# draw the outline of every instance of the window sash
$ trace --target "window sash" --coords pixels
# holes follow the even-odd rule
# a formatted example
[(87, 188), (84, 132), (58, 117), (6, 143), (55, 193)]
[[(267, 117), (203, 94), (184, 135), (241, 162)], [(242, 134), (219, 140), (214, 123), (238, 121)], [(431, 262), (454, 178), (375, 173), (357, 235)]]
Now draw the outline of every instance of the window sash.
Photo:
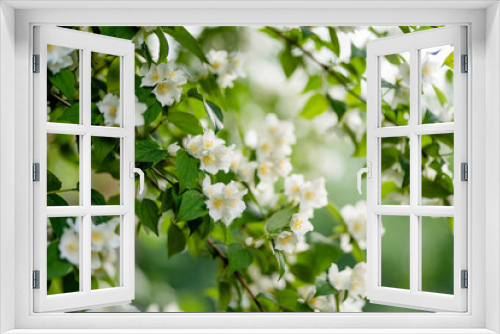
[[(40, 72), (34, 75), (34, 162), (40, 163), (40, 182), (34, 183), (34, 270), (40, 270), (40, 289), (34, 289), (34, 311), (38, 312), (78, 310), (113, 304), (129, 303), (134, 297), (134, 243), (135, 239), (134, 186), (134, 178), (130, 178), (129, 165), (133, 166), (135, 145), (134, 120), (134, 45), (129, 41), (67, 29), (40, 26), (35, 28), (34, 43), (34, 53), (40, 55)], [(57, 45), (80, 50), (80, 124), (51, 123), (46, 121), (47, 77), (47, 62), (46, 55), (47, 45)], [(46, 283), (47, 273), (47, 221), (48, 217), (80, 217), (80, 291), (48, 296)], [(47, 207), (47, 141), (47, 133), (80, 135), (80, 206)], [(122, 118), (122, 125), (118, 128), (91, 125), (90, 99), (91, 93), (91, 52), (116, 55), (121, 57), (120, 67), (120, 93)], [(120, 287), (95, 290), (91, 290), (91, 217), (98, 215), (121, 215), (120, 273), (121, 281)], [(90, 201), (91, 181), (91, 140), (92, 136), (121, 138), (120, 165), (120, 189), (121, 205), (92, 206)]]
[[(367, 114), (367, 160), (372, 166), (372, 177), (367, 182), (367, 259), (368, 274), (367, 295), (371, 302), (426, 310), (455, 311), (465, 312), (467, 308), (467, 290), (461, 288), (460, 270), (467, 269), (467, 230), (466, 226), (467, 210), (467, 182), (461, 182), (458, 168), (462, 162), (467, 162), (467, 129), (466, 125), (467, 97), (467, 76), (459, 71), (459, 66), (455, 66), (454, 79), (454, 123), (419, 124), (421, 87), (420, 82), (420, 49), (453, 44), (455, 55), (455, 64), (460, 64), (460, 55), (467, 53), (465, 40), (467, 28), (459, 26), (401, 35), (382, 39), (368, 43), (367, 54), (367, 73), (368, 91)], [(421, 239), (420, 220), (422, 216), (441, 216), (454, 217), (454, 273), (453, 277), (454, 295), (447, 295), (420, 291), (421, 281)], [(424, 134), (439, 134), (442, 133), (454, 133), (454, 164), (455, 168), (454, 183), (454, 207), (422, 206), (420, 193), (421, 183), (421, 145), (419, 137)], [(409, 126), (391, 127), (380, 127), (380, 57), (406, 51), (410, 51), (410, 122)], [(410, 290), (405, 290), (385, 287), (381, 286), (381, 215), (406, 215), (410, 217)], [(380, 205), (381, 173), (381, 137), (406, 136), (410, 139), (410, 205)]]

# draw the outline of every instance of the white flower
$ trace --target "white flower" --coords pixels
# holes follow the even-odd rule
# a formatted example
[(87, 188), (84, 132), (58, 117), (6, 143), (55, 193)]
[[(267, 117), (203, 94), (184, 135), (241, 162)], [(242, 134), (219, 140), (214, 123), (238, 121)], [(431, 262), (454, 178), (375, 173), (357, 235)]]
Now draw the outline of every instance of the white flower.
[(100, 260), (99, 253), (96, 251), (91, 251), (91, 269), (95, 270), (100, 268), (102, 265), (101, 258)]
[(192, 156), (196, 158), (202, 158), (203, 156), (204, 149), (203, 148), (204, 146), (203, 141), (204, 141), (202, 136), (200, 135), (199, 135), (194, 137), (188, 136), (185, 145), (187, 152)]
[(289, 254), (292, 254), (298, 241), (298, 240), (297, 236), (293, 233), (288, 231), (284, 231), (279, 234), (275, 240), (275, 249), (284, 251), (285, 252)]
[[(159, 67), (163, 67), (161, 66), (166, 65), (164, 69), (165, 77), (166, 80), (177, 84), (178, 85), (183, 85), (187, 83), (187, 79), (186, 74), (183, 70), (178, 68), (174, 63), (170, 63), (165, 64), (163, 63), (157, 66)], [(163, 68), (162, 71), (163, 73)]]
[(221, 145), (217, 146), (212, 150), (208, 151), (200, 160), (200, 169), (207, 171), (208, 173), (215, 174), (220, 170), (222, 170), (226, 173), (228, 172), (231, 164), (232, 156), (232, 152), (235, 146), (234, 144), (228, 147)]
[(146, 103), (140, 102), (136, 95), (135, 100), (135, 126), (140, 126), (144, 125), (144, 115), (143, 115), (147, 109), (148, 108)]
[(348, 233), (342, 233), (340, 237), (340, 246), (342, 250), (346, 253), (348, 253), (352, 252), (353, 248), (353, 247), (350, 243), (350, 234)]
[(236, 53), (232, 53), (229, 57), (228, 56), (229, 62), (228, 66), (230, 71), (237, 77), (243, 77), (243, 79), (246, 75), (244, 71), (243, 65), (244, 63), (244, 57), (240, 54)]
[(153, 63), (148, 69), (148, 64), (145, 64), (142, 66), (140, 71), (144, 76), (141, 81), (141, 87), (151, 87), (156, 85), (162, 82), (167, 78), (168, 74), (168, 68), (166, 63), (162, 63), (157, 66)]
[(274, 207), (277, 203), (279, 199), (279, 195), (275, 193), (274, 185), (271, 183), (261, 182), (255, 187), (251, 187), (252, 192), (257, 200), (258, 203), (262, 206)]
[(276, 177), (274, 169), (274, 164), (271, 162), (267, 161), (262, 163), (258, 166), (258, 168), (257, 173), (259, 177), (260, 180), (264, 183), (273, 184), (276, 179)]
[(302, 213), (297, 213), (292, 216), (290, 223), (290, 227), (293, 232), (297, 235), (299, 241), (302, 241), (304, 238), (304, 236), (307, 232), (315, 230), (313, 226), (310, 222), (307, 215), (305, 215)]
[(278, 149), (283, 150), (284, 154), (287, 155), (291, 153), (291, 149), (290, 145), (295, 144), (296, 138), (294, 132), (294, 124), (290, 121), (281, 121), (277, 118), (276, 114), (271, 113), (266, 115), (266, 129), (267, 133), (273, 140), (275, 145)]
[(96, 225), (94, 224), (92, 225), (91, 238), (91, 249), (99, 252), (105, 249), (114, 249), (120, 247), (120, 238), (115, 232), (116, 227), (120, 224), (120, 217), (114, 217), (107, 222)]
[(256, 161), (249, 162), (247, 157), (242, 154), (240, 150), (236, 151), (236, 149), (233, 153), (233, 159), (231, 163), (231, 168), (233, 172), (237, 174), (243, 182), (246, 182), (252, 184), (254, 181), (254, 177), (255, 171), (258, 165)]
[(211, 186), (209, 176), (207, 175), (204, 180), (203, 185), (204, 194), (209, 198), (205, 202), (209, 210), (210, 217), (216, 221), (221, 220), (227, 227), (235, 219), (241, 216), (246, 207), (245, 203), (242, 199), (247, 192), (247, 190), (240, 191), (237, 187), (235, 182), (231, 181), (227, 186), (222, 183), (217, 183)]
[(328, 204), (327, 197), (327, 193), (325, 187), (325, 179), (322, 177), (310, 182), (306, 182), (303, 186), (301, 195), (300, 208), (300, 212), (308, 213), (311, 218), (313, 215), (313, 209), (324, 207)]
[(367, 272), (366, 263), (364, 262), (359, 262), (361, 263), (357, 263), (352, 271), (353, 276), (351, 294), (354, 293), (360, 296), (361, 297), (366, 297), (366, 288)]
[(47, 66), (53, 74), (57, 74), (60, 70), (68, 67), (73, 65), (73, 60), (70, 54), (75, 50), (68, 48), (59, 46), (51, 45), (47, 45)]
[(167, 147), (167, 150), (170, 155), (175, 156), (177, 155), (177, 151), (180, 149), (180, 145), (179, 147), (178, 143), (173, 143)]
[(250, 129), (245, 133), (244, 137), (244, 141), (246, 146), (250, 148), (254, 149), (257, 147), (258, 141), (258, 135), (256, 131), (252, 129)]
[(175, 101), (179, 102), (182, 93), (182, 89), (179, 85), (174, 82), (170, 81), (164, 81), (157, 85), (152, 91), (155, 95), (157, 99), (163, 106), (168, 105), (166, 106), (171, 106)]
[(288, 198), (290, 200), (288, 201), (297, 202), (301, 199), (301, 195), (304, 184), (304, 179), (303, 175), (297, 174), (293, 174), (291, 175), (285, 179), (284, 188), (285, 186), (284, 193)]
[(225, 72), (227, 68), (228, 62), (227, 56), (228, 57), (227, 51), (223, 50), (222, 51), (210, 50), (207, 54), (207, 58), (210, 64), (209, 68), (210, 68), (211, 72), (215, 73), (216, 74), (221, 74)]
[(356, 295), (352, 295), (350, 293), (349, 295), (339, 306), (340, 312), (362, 312), (362, 309), (365, 305), (365, 300), (361, 298)]
[(120, 125), (120, 98), (112, 93), (107, 93), (104, 97), (102, 101), (96, 103), (99, 110), (104, 116), (104, 125), (109, 126)]
[(340, 212), (348, 229), (350, 233), (356, 241), (361, 249), (366, 249), (367, 225), (367, 210), (365, 201), (358, 201), (355, 206), (347, 205), (342, 208)]
[(350, 290), (352, 287), (352, 270), (350, 267), (346, 267), (343, 271), (339, 272), (337, 264), (333, 263), (330, 268), (328, 274), (328, 278), (330, 283), (338, 290)]
[(70, 227), (71, 228), (65, 228), (59, 242), (59, 246), (58, 246), (61, 259), (65, 259), (74, 265), (78, 266), (79, 264), (80, 253), (79, 250), (79, 234), (74, 229)]
[(145, 41), (148, 34), (155, 30), (156, 30), (157, 26), (147, 26), (145, 27), (141, 27), (132, 39), (132, 41), (135, 45), (135, 49), (140, 49)]

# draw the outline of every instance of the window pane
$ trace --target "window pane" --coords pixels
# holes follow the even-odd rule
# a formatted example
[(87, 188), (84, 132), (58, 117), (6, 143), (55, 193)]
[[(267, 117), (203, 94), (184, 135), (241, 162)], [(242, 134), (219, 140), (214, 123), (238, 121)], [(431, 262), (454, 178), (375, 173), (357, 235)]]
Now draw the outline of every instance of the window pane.
[(384, 205), (409, 205), (410, 178), (410, 165), (409, 167), (410, 158), (409, 137), (388, 137), (386, 138), (381, 138), (381, 203)]
[(91, 87), (92, 109), (91, 124), (94, 125), (118, 127), (121, 125), (121, 118), (120, 83), (120, 57), (118, 56), (104, 54), (100, 53), (92, 52), (91, 61)]
[(114, 287), (120, 286), (120, 238), (121, 216), (92, 216), (91, 239), (91, 257), (92, 279), (92, 290)]
[(453, 183), (454, 175), (454, 133), (448, 134), (427, 135), (421, 136), (422, 158), (422, 205), (452, 206), (454, 201), (454, 187)]
[(409, 52), (404, 52), (397, 54), (393, 54), (380, 57), (381, 81), (381, 126), (397, 126), (408, 125), (410, 109), (410, 56)]
[(79, 91), (80, 68), (79, 63), (79, 50), (53, 45), (47, 45), (47, 121), (61, 123), (80, 124)]
[(50, 295), (64, 293), (81, 291), (79, 280), (79, 265), (81, 256), (80, 251), (79, 217), (52, 217), (47, 219), (47, 294)]
[(454, 294), (453, 283), (454, 256), (453, 253), (454, 249), (453, 226), (453, 218), (439, 217), (421, 217), (422, 231), (422, 291), (451, 294)]
[(95, 136), (91, 138), (92, 145), (91, 154), (92, 164), (91, 162), (92, 172), (91, 182), (92, 190), (92, 205), (117, 205), (121, 204), (120, 197), (120, 138), (95, 137)]
[(80, 205), (79, 190), (80, 171), (79, 164), (80, 157), (79, 156), (80, 137), (74, 135), (52, 134), (47, 134), (47, 206), (76, 206)]
[(381, 262), (381, 285), (385, 287), (390, 287), (404, 289), (409, 289), (410, 285), (410, 218), (407, 216), (381, 216), (383, 231), (381, 239), (381, 251), (382, 255)]
[(454, 47), (450, 45), (436, 47), (420, 50), (422, 94), (421, 99), (421, 106), (422, 124), (449, 122), (453, 122), (454, 118), (453, 99), (454, 89), (453, 85), (454, 67)]

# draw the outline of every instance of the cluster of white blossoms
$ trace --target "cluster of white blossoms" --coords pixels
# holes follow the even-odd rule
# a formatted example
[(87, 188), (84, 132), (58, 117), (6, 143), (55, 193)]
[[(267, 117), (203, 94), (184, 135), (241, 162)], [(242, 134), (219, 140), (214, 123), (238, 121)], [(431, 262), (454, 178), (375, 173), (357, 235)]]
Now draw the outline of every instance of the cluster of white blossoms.
[(62, 69), (69, 67), (73, 64), (73, 59), (70, 55), (76, 50), (69, 48), (52, 45), (47, 45), (47, 67), (51, 70), (52, 74), (56, 74)]
[[(91, 269), (96, 270), (104, 269), (111, 278), (115, 273), (115, 267), (114, 265), (117, 260), (116, 249), (120, 247), (120, 237), (114, 232), (120, 223), (120, 217), (114, 217), (106, 222), (97, 225), (92, 222), (91, 235)], [(65, 259), (75, 266), (79, 266), (80, 257), (79, 236), (79, 218), (74, 219), (68, 218), (66, 222), (68, 226), (64, 230), (59, 242), (59, 251), (61, 259)]]
[(104, 97), (102, 101), (97, 102), (97, 106), (99, 111), (103, 114), (105, 126), (109, 126), (120, 125), (120, 118), (121, 120), (120, 111), (120, 98), (116, 95), (111, 93), (107, 93)]
[(240, 54), (229, 54), (224, 50), (219, 51), (211, 50), (207, 53), (207, 57), (210, 64), (209, 68), (211, 72), (217, 75), (217, 82), (221, 88), (233, 87), (233, 81), (240, 77), (245, 77), (245, 73), (243, 69), (243, 60)]
[(211, 174), (216, 174), (219, 170), (223, 170), (226, 174), (229, 171), (233, 157), (234, 144), (230, 146), (226, 146), (224, 140), (217, 138), (212, 130), (208, 130), (202, 135), (198, 135), (193, 137), (189, 136), (186, 139), (185, 143), (186, 151), (192, 156), (200, 160), (200, 169), (204, 170)]
[(145, 64), (141, 67), (140, 72), (143, 77), (141, 81), (141, 87), (154, 87), (153, 92), (162, 106), (171, 106), (174, 102), (179, 101), (182, 93), (182, 89), (181, 86), (187, 83), (187, 77), (185, 72), (177, 67), (174, 63), (162, 63), (158, 65), (152, 64), (149, 68), (148, 64)]
[(341, 272), (336, 264), (332, 264), (328, 273), (328, 279), (331, 285), (341, 292), (344, 291), (348, 291), (348, 298), (344, 301), (340, 307), (340, 312), (361, 312), (362, 307), (365, 305), (365, 301), (362, 299), (366, 297), (366, 262), (360, 262), (355, 265), (354, 268), (346, 267)]
[(245, 202), (242, 200), (243, 196), (247, 193), (247, 189), (241, 190), (238, 188), (238, 184), (233, 181), (226, 185), (220, 182), (212, 185), (210, 180), (210, 176), (207, 174), (203, 182), (203, 192), (208, 199), (205, 202), (209, 211), (210, 217), (216, 222), (220, 220), (227, 226), (229, 226), (233, 220), (240, 217), (246, 208)]
[(366, 249), (367, 227), (367, 210), (365, 201), (361, 200), (354, 205), (348, 205), (344, 206), (341, 210), (341, 214), (347, 227), (349, 233), (343, 233), (341, 236), (341, 247), (343, 251), (347, 253), (351, 252), (353, 248), (350, 242), (351, 235), (356, 241), (359, 246), (362, 250)]

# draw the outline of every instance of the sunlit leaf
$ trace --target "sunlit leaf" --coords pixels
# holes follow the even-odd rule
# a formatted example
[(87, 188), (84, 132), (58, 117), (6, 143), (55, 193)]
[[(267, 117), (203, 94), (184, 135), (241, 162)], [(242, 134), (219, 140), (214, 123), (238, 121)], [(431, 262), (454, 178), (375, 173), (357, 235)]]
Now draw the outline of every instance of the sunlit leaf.
[(300, 115), (302, 117), (308, 119), (312, 119), (321, 114), (325, 111), (327, 110), (329, 104), (326, 98), (322, 94), (318, 93), (319, 94), (312, 95), (306, 103)]
[(283, 227), (290, 223), (291, 218), (294, 213), (297, 212), (297, 207), (290, 207), (277, 212), (272, 215), (267, 221), (267, 230), (270, 232), (274, 231)]
[(174, 38), (177, 42), (190, 51), (204, 63), (209, 63), (201, 47), (196, 40), (184, 27), (180, 26), (171, 26), (169, 27), (163, 27), (163, 30), (168, 34)]
[(340, 55), (340, 46), (338, 36), (334, 27), (328, 27), (330, 37), (332, 48), (332, 50), (337, 57), (341, 56)]
[(199, 134), (203, 134), (203, 128), (199, 122), (199, 120), (193, 115), (189, 113), (185, 112), (173, 112), (168, 114), (167, 120), (176, 126), (181, 130), (186, 133), (195, 135)]

